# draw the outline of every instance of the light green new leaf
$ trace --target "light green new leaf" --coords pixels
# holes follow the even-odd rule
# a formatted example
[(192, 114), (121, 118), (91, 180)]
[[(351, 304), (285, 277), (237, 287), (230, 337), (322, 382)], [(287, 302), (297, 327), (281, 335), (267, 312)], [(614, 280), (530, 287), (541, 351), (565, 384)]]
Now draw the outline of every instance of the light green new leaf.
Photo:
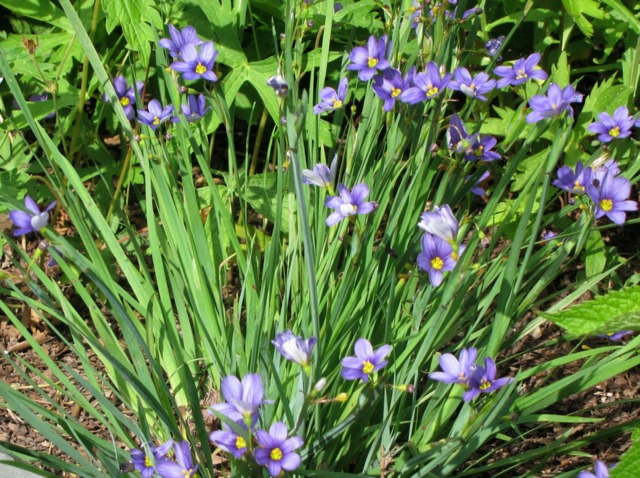
[(579, 335), (591, 335), (614, 332), (630, 329), (640, 330), (640, 285), (627, 289), (611, 292), (606, 295), (598, 297), (594, 300), (582, 303), (567, 310), (552, 314), (540, 313), (540, 315), (562, 327), (572, 334)]
[(587, 19), (586, 16), (599, 19), (604, 18), (604, 12), (599, 7), (598, 1), (590, 0), (563, 0), (563, 4), (567, 11), (573, 18), (577, 25), (585, 36), (589, 37), (593, 36), (594, 31), (593, 26)]
[(149, 14), (151, 7), (146, 0), (103, 0), (103, 9), (106, 15), (106, 27), (108, 32), (111, 32), (117, 25), (121, 26), (130, 48), (138, 52), (144, 65), (149, 63), (151, 50), (150, 43), (153, 39), (152, 31), (148, 23), (151, 19)]

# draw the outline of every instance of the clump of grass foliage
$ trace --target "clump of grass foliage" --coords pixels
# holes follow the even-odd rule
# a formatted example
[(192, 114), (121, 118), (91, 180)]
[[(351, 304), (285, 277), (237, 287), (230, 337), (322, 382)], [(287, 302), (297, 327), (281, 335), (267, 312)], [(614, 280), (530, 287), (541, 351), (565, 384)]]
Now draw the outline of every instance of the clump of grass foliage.
[[(275, 422), (284, 424), (301, 463), (287, 475), (327, 477), (369, 476), (408, 477), (538, 476), (552, 456), (582, 455), (587, 468), (599, 457), (588, 455), (588, 445), (630, 432), (636, 423), (601, 424), (597, 433), (574, 440), (572, 425), (602, 421), (581, 407), (561, 415), (553, 405), (639, 365), (638, 336), (611, 343), (594, 335), (638, 329), (638, 274), (618, 274), (629, 258), (604, 241), (607, 235), (626, 231), (603, 214), (609, 206), (587, 189), (600, 187), (609, 177), (571, 194), (553, 185), (559, 167), (581, 163), (594, 174), (613, 157), (622, 182), (635, 188), (640, 169), (637, 126), (626, 136), (601, 143), (587, 127), (623, 105), (634, 124), (640, 59), (640, 12), (635, 2), (606, 0), (436, 2), (327, 0), (313, 2), (120, 0), (28, 2), (2, 0), (0, 112), (0, 209), (23, 212), (26, 194), (42, 205), (58, 200), (47, 226), (26, 237), (44, 241), (36, 252), (27, 252), (24, 241), (5, 233), (0, 239), (14, 266), (2, 274), (0, 312), (17, 328), (48, 369), (46, 374), (14, 353), (3, 356), (40, 396), (33, 400), (0, 382), (0, 405), (18, 415), (68, 457), (64, 459), (4, 442), (0, 446), (22, 467), (52, 477), (41, 468), (83, 477), (118, 476), (136, 466), (131, 449), (148, 455), (162, 443), (184, 441), (200, 476), (270, 476), (261, 453), (276, 461), (281, 457), (264, 443)], [(432, 61), (442, 77), (460, 67), (496, 78), (494, 68), (541, 53), (533, 80), (488, 91), (487, 102), (444, 87), (423, 101), (397, 102), (387, 109), (372, 87), (381, 79), (359, 80), (352, 51), (385, 36), (381, 55), (405, 75), (414, 65), (419, 76)], [(496, 360), (502, 387), (465, 401), (469, 381), (453, 385), (429, 379), (446, 353), (458, 356), (463, 348)], [(169, 37), (167, 26), (194, 27), (200, 39), (215, 44), (215, 80), (184, 80), (159, 40)], [(206, 398), (230, 376), (260, 380), (266, 402), (255, 406), (258, 419), (211, 410)], [(450, 268), (430, 257), (417, 266), (425, 231), (417, 226), (423, 213), (448, 205), (457, 224), (449, 245)], [(50, 358), (10, 303), (32, 310), (76, 359), (78, 368)], [(583, 95), (539, 121), (527, 120), (537, 95), (545, 95), (554, 83)], [(172, 107), (180, 121), (156, 125), (129, 119), (122, 105), (144, 110), (152, 98)], [(286, 359), (271, 342), (285, 330), (317, 342), (297, 362)], [(221, 428), (242, 436), (249, 451), (238, 459), (210, 441), (210, 433)], [(304, 183), (303, 170), (335, 160), (337, 178), (325, 188)], [(564, 425), (554, 442), (516, 455), (504, 453), (555, 424)], [(366, 184), (370, 206), (342, 206), (330, 198), (340, 183), (349, 191)], [(562, 337), (549, 341), (530, 339), (524, 352), (515, 347), (548, 319), (564, 327)], [(188, 94), (204, 95), (208, 110), (200, 120), (191, 122), (180, 112)], [(497, 158), (473, 158), (472, 134), (495, 138)], [(112, 85), (116, 76), (145, 83), (126, 103)], [(60, 403), (72, 401), (105, 431), (97, 436)], [(364, 339), (381, 353), (364, 360), (353, 348)], [(514, 367), (517, 355), (536, 350), (537, 361)], [(634, 448), (611, 475), (626, 472), (638, 451)], [(330, 86), (336, 94), (319, 109), (321, 90)], [(362, 377), (342, 366), (363, 359)], [(602, 297), (570, 308), (586, 291)], [(338, 210), (346, 219), (327, 227), (327, 217)], [(533, 376), (547, 376), (537, 388), (525, 387)], [(29, 103), (24, 98), (45, 92), (47, 100)], [(467, 139), (458, 126), (449, 126), (454, 116), (466, 126)], [(625, 229), (639, 222), (628, 208)], [(55, 232), (64, 211), (66, 235)], [(177, 457), (157, 452), (157, 464)], [(117, 149), (107, 147), (104, 139), (116, 137)], [(552, 353), (562, 341), (569, 353)], [(155, 473), (152, 458), (144, 476)]]

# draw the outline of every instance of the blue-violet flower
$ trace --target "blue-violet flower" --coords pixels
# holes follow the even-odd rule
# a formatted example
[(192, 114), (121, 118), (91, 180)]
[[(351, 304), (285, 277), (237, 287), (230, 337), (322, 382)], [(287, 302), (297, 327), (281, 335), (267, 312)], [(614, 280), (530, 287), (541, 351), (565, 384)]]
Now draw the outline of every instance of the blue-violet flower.
[(173, 106), (169, 105), (163, 108), (161, 104), (158, 100), (153, 99), (148, 103), (147, 110), (138, 110), (138, 121), (150, 127), (155, 131), (159, 125), (171, 119), (171, 116), (173, 112)]
[(371, 79), (377, 70), (381, 71), (390, 67), (389, 61), (385, 57), (387, 46), (387, 36), (383, 35), (378, 41), (372, 34), (368, 40), (367, 47), (354, 47), (349, 56), (351, 63), (346, 69), (358, 71), (358, 76), (361, 81), (367, 81)]
[(277, 334), (272, 343), (281, 355), (283, 355), (286, 359), (296, 363), (308, 369), (310, 363), (312, 350), (317, 341), (316, 337), (311, 337), (305, 340), (301, 337), (295, 335), (289, 329), (284, 332)]
[[(139, 96), (141, 95), (144, 84), (142, 81), (137, 81), (135, 86), (128, 87), (127, 80), (122, 76), (117, 76), (113, 81), (113, 86), (116, 92), (116, 94), (127, 118), (130, 120), (134, 119), (135, 114), (133, 106), (136, 102), (136, 89)], [(108, 97), (105, 92), (103, 96), (104, 102), (108, 101)]]
[(483, 101), (487, 101), (487, 98), (483, 95), (493, 90), (496, 86), (496, 80), (490, 79), (486, 73), (482, 72), (472, 78), (468, 70), (462, 66), (453, 71), (453, 75), (454, 79), (449, 82), (447, 86), (450, 90), (460, 91), (467, 96), (473, 98), (477, 98)]
[(413, 79), (414, 86), (404, 90), (399, 96), (400, 100), (406, 103), (413, 104), (433, 98), (442, 93), (451, 79), (452, 75), (448, 73), (441, 76), (439, 68), (435, 62), (428, 62), (426, 66), (426, 71), (416, 74)]
[(280, 477), (284, 471), (293, 471), (301, 465), (301, 457), (294, 451), (301, 447), (304, 443), (301, 437), (297, 436), (287, 438), (287, 429), (285, 424), (281, 422), (276, 422), (271, 425), (268, 432), (261, 430), (256, 430), (256, 437), (259, 447), (254, 452), (255, 459), (258, 464), (266, 466), (269, 473), (272, 477)]
[(31, 197), (27, 195), (24, 201), (26, 209), (30, 212), (26, 212), (19, 210), (14, 210), (9, 213), (9, 217), (15, 226), (14, 236), (18, 236), (27, 234), (31, 232), (38, 232), (48, 224), (49, 220), (49, 213), (56, 205), (58, 201), (54, 201), (47, 206), (44, 211), (40, 210), (37, 204)]
[(217, 81), (217, 77), (213, 70), (218, 51), (214, 47), (213, 42), (209, 41), (204, 43), (199, 52), (193, 44), (184, 45), (181, 55), (182, 60), (176, 61), (171, 64), (171, 68), (181, 73), (184, 79), (189, 80), (196, 80), (202, 78), (213, 82)]
[(605, 215), (612, 221), (619, 225), (625, 224), (626, 216), (626, 211), (638, 211), (638, 206), (637, 202), (629, 199), (631, 192), (631, 186), (630, 181), (622, 177), (616, 177), (606, 174), (598, 186), (591, 184), (587, 186), (587, 193), (596, 206), (594, 215), (596, 219)]
[(621, 106), (615, 110), (613, 117), (605, 112), (598, 114), (598, 122), (591, 123), (588, 127), (589, 132), (598, 134), (598, 140), (604, 143), (609, 142), (615, 139), (627, 138), (631, 133), (631, 129), (634, 124), (634, 119), (630, 116), (627, 107)]
[(547, 79), (548, 75), (543, 69), (536, 68), (541, 58), (540, 53), (533, 53), (527, 59), (521, 58), (515, 61), (512, 67), (503, 65), (495, 68), (494, 74), (502, 78), (497, 81), (497, 88), (502, 88), (509, 85), (514, 86), (522, 84), (531, 79), (543, 81)]
[(442, 372), (433, 372), (428, 375), (430, 379), (447, 383), (456, 383), (468, 387), (470, 377), (475, 369), (475, 361), (477, 357), (477, 349), (473, 348), (463, 348), (460, 352), (460, 358), (459, 360), (453, 355), (449, 353), (442, 354), (439, 358), (439, 362)]
[(190, 26), (185, 27), (181, 32), (172, 25), (168, 25), (169, 31), (170, 39), (164, 38), (159, 41), (160, 46), (169, 50), (171, 56), (176, 59), (182, 58), (182, 50), (187, 45), (200, 46), (203, 42), (197, 36), (195, 28)]
[(348, 88), (348, 80), (345, 76), (340, 82), (338, 87), (338, 91), (330, 87), (326, 87), (321, 90), (319, 96), (321, 101), (313, 107), (313, 111), (316, 115), (328, 111), (332, 111), (340, 108), (343, 106), (346, 96)]
[(346, 218), (355, 216), (357, 214), (367, 214), (377, 209), (378, 205), (376, 202), (365, 202), (365, 199), (368, 195), (370, 191), (366, 184), (362, 183), (355, 186), (351, 192), (344, 184), (339, 184), (337, 188), (339, 196), (328, 196), (325, 201), (325, 206), (337, 210), (330, 214), (326, 220), (326, 226), (332, 226)]
[(342, 367), (341, 372), (342, 377), (348, 380), (355, 380), (359, 379), (366, 383), (372, 373), (376, 372), (386, 366), (388, 362), (385, 358), (393, 348), (389, 345), (383, 345), (374, 351), (370, 342), (366, 338), (361, 338), (356, 341), (354, 348), (356, 356), (348, 356), (342, 359), (341, 363)]
[(573, 87), (569, 85), (562, 89), (555, 83), (551, 83), (549, 87), (546, 95), (536, 95), (530, 99), (529, 103), (533, 111), (527, 115), (526, 120), (529, 123), (535, 123), (546, 118), (551, 118), (561, 115), (564, 111), (568, 111), (570, 116), (573, 117), (573, 110), (569, 103), (577, 102), (581, 102), (583, 96), (575, 91)]
[(422, 251), (417, 257), (417, 264), (419, 269), (428, 273), (430, 282), (432, 286), (437, 287), (442, 283), (444, 271), (450, 271), (454, 269), (456, 264), (455, 254), (452, 244), (438, 236), (428, 233), (424, 233), (422, 240)]
[(509, 377), (504, 377), (496, 380), (497, 369), (494, 360), (487, 356), (484, 361), (484, 367), (478, 365), (471, 375), (469, 382), (470, 390), (464, 393), (463, 398), (464, 401), (469, 401), (475, 398), (481, 393), (490, 393), (513, 381), (513, 379)]

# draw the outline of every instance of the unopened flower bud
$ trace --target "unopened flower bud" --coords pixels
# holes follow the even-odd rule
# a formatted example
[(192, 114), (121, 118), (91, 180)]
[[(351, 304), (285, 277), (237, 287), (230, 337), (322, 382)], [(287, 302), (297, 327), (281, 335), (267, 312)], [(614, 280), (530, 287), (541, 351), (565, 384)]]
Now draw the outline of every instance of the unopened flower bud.
[(313, 388), (316, 393), (320, 393), (326, 386), (327, 382), (327, 380), (325, 377), (321, 377), (316, 383)]
[(348, 399), (348, 394), (344, 392), (342, 392), (335, 397), (335, 400), (341, 402), (346, 402)]

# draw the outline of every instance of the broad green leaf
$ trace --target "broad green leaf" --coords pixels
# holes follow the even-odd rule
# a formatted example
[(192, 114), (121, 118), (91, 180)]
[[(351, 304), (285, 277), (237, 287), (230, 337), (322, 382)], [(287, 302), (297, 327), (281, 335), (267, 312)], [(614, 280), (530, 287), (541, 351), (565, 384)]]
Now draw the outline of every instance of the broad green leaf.
[(599, 19), (604, 17), (604, 12), (599, 8), (599, 4), (593, 0), (563, 0), (563, 4), (568, 13), (572, 16), (577, 25), (585, 36), (589, 37), (593, 36), (594, 30), (593, 25), (587, 20), (586, 16)]
[(640, 463), (640, 428), (637, 428), (632, 434), (633, 444), (630, 449), (625, 452), (619, 463), (614, 469), (610, 471), (610, 478), (636, 478), (638, 475), (638, 467)]
[(149, 23), (151, 20), (150, 12), (152, 7), (146, 0), (103, 0), (103, 9), (106, 15), (106, 27), (108, 32), (111, 32), (116, 26), (120, 25), (128, 42), (131, 49), (138, 52), (143, 64), (148, 65), (151, 51), (150, 43), (154, 37)]
[(602, 2), (606, 4), (612, 8), (613, 17), (614, 16), (625, 22), (625, 25), (630, 28), (633, 29), (636, 34), (640, 34), (640, 20), (624, 5), (622, 1), (618, 0), (602, 0)]
[(640, 330), (640, 286), (635, 286), (630, 288), (612, 292), (590, 301), (579, 304), (567, 310), (551, 314), (545, 313), (538, 313), (543, 317), (555, 323), (574, 335), (591, 335), (616, 332), (624, 330)]

